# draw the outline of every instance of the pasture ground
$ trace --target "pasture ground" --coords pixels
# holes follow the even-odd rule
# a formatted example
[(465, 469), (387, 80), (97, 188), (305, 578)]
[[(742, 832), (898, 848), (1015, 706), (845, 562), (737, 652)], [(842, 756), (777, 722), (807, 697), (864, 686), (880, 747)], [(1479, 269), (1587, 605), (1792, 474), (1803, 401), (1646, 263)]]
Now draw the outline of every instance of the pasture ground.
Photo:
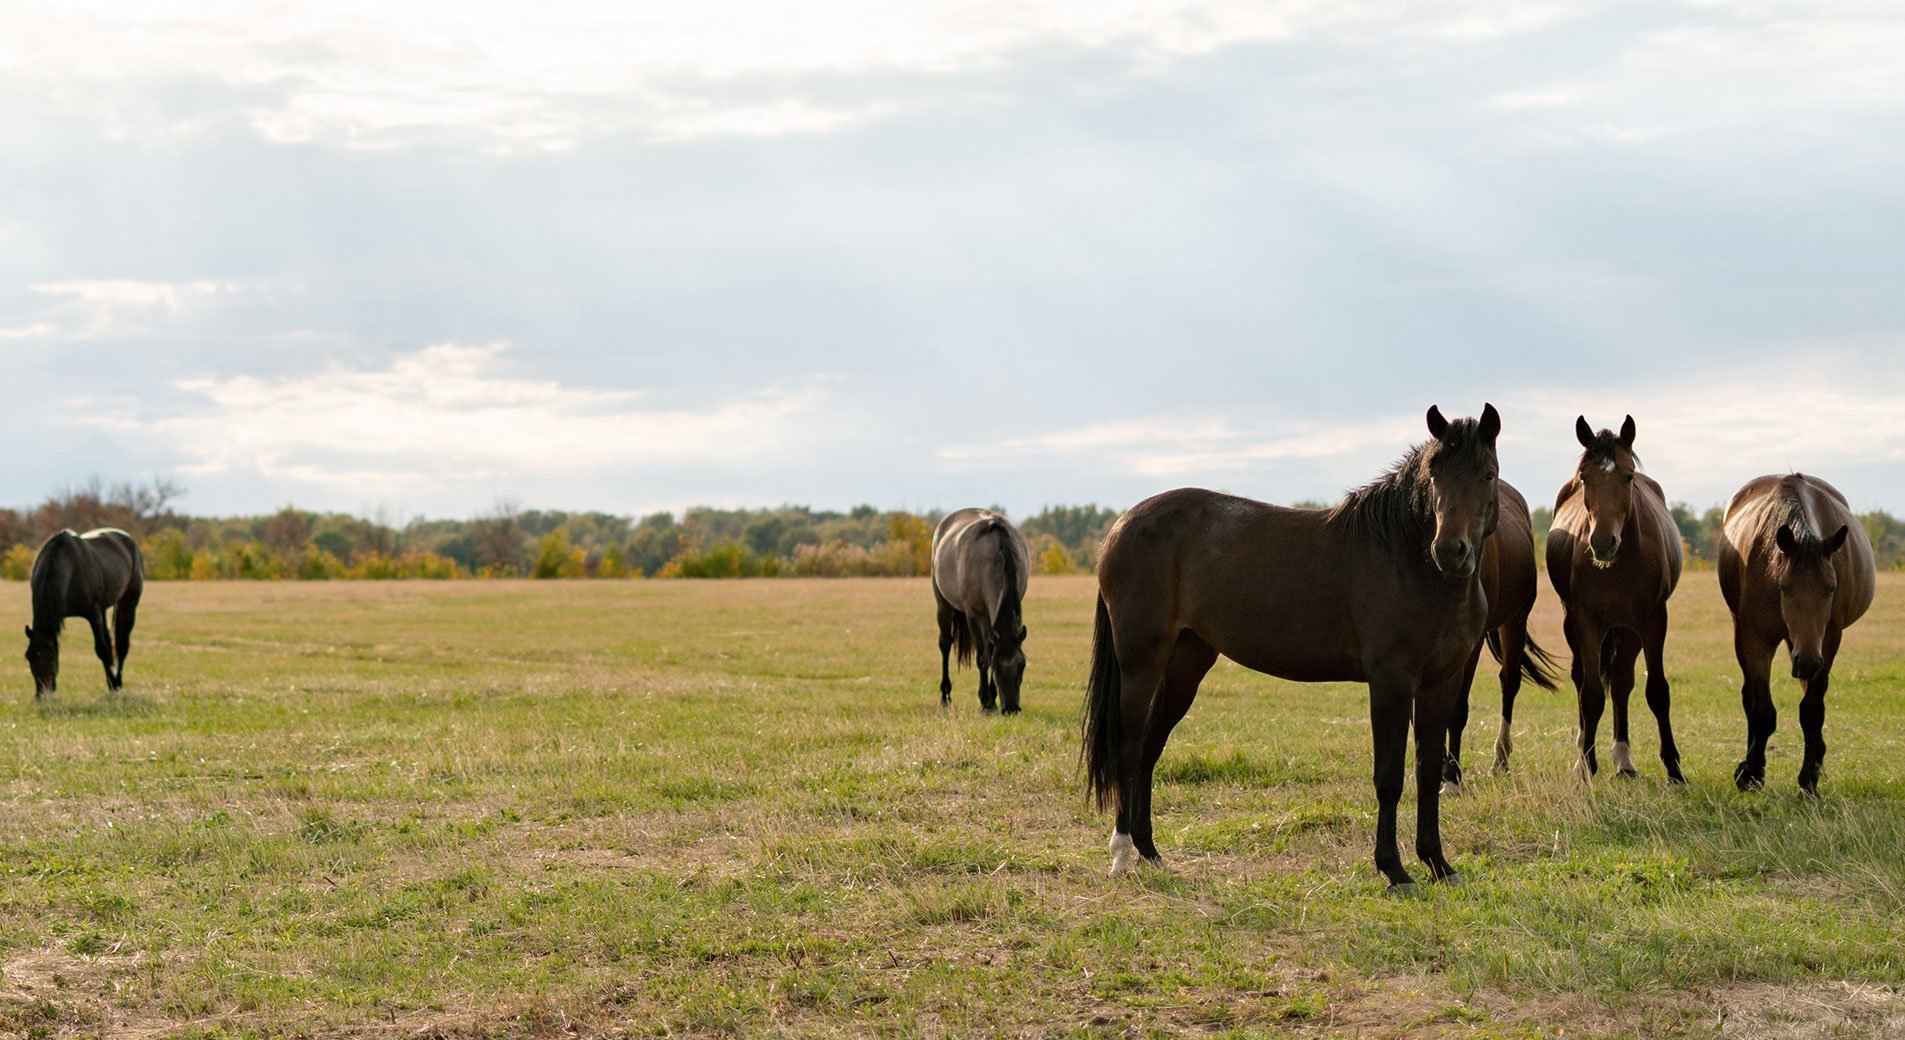
[[(1875, 611), (1849, 635), (1830, 696), (1823, 800), (1798, 795), (1797, 686), (1783, 681), (1767, 791), (1741, 795), (1730, 782), (1744, 734), (1724, 609), (1712, 575), (1695, 573), (1679, 589), (1667, 658), (1690, 787), (1664, 784), (1651, 717), (1635, 694), (1637, 782), (1572, 777), (1573, 694), (1525, 690), (1517, 715), (1515, 772), (1486, 776), (1498, 705), (1492, 675), (1477, 680), (1467, 796), (1445, 804), (1445, 838), (1468, 885), (1392, 900), (1371, 865), (1373, 815), (1366, 696), (1360, 687), (1288, 685), (1220, 662), (1165, 756), (1156, 807), (1168, 871), (1108, 879), (1107, 821), (1085, 803), (1074, 767), (1094, 586), (1090, 577), (1033, 580), (1025, 714), (984, 718), (964, 671), (950, 712), (939, 708), (932, 599), (924, 580), (603, 583), (155, 584), (148, 589), (123, 696), (107, 696), (82, 627), (69, 626), (59, 694), (37, 706), (16, 646), (0, 697), (0, 1036), (975, 1036), (1824, 1037), (1905, 1035), (1905, 581), (1885, 575)], [(1560, 649), (1556, 603), (1544, 588), (1535, 634)], [(24, 586), (0, 586), (9, 617), (27, 616)]]

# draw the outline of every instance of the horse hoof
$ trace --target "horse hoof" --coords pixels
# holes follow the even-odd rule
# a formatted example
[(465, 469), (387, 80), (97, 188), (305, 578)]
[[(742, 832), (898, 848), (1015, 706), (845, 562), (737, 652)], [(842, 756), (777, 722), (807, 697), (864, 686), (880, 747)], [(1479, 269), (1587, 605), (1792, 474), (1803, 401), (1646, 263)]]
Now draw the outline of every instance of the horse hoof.
[(1110, 874), (1115, 877), (1133, 873), (1141, 858), (1130, 835), (1115, 832), (1108, 845), (1112, 858)]
[(1673, 785), (1686, 785), (1688, 782), (1683, 775), (1676, 771), (1669, 773), (1667, 778), (1669, 783)]
[(1756, 775), (1748, 771), (1746, 763), (1742, 762), (1737, 765), (1734, 774), (1736, 785), (1740, 791), (1754, 791), (1763, 787), (1763, 775)]
[(1452, 871), (1439, 878), (1435, 879), (1436, 883), (1447, 886), (1460, 887), (1464, 886), (1464, 881), (1459, 873)]
[(1459, 781), (1445, 781), (1442, 784), (1439, 792), (1440, 797), (1449, 798), (1453, 798), (1460, 797), (1463, 789)]
[(1637, 770), (1631, 768), (1627, 768), (1618, 771), (1615, 775), (1617, 779), (1628, 780), (1633, 780), (1638, 778), (1639, 774)]
[(1386, 894), (1395, 898), (1414, 898), (1419, 895), (1416, 884), (1412, 882), (1403, 882), (1401, 883), (1393, 883), (1386, 889)]
[(1006, 715), (1015, 715), (1021, 713), (1021, 708), (1016, 706), (1001, 708), (1001, 714)]

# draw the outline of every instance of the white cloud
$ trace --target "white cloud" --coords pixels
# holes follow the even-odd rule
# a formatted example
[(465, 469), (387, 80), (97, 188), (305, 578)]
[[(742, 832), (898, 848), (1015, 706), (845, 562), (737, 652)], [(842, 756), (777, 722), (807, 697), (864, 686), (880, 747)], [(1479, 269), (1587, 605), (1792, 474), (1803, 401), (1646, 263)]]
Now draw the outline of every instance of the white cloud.
[(1420, 435), (1423, 419), (1382, 418), (1365, 421), (1271, 427), (1243, 427), (1221, 418), (1157, 416), (1133, 420), (1084, 426), (1026, 438), (1013, 438), (990, 444), (953, 446), (940, 450), (939, 457), (955, 469), (979, 469), (1026, 460), (1087, 464), (1145, 477), (1186, 479), (1231, 474), (1276, 461), (1341, 459), (1376, 453), (1398, 454)]
[(90, 340), (148, 335), (166, 330), (185, 316), (208, 309), (237, 296), (269, 291), (264, 283), (204, 280), (177, 282), (125, 280), (74, 280), (32, 284), (29, 289), (47, 301), (27, 323), (0, 327), (0, 339)]
[(41, 101), (80, 111), (119, 134), (196, 133), (212, 123), (201, 113), (169, 113), (151, 100), (155, 83), (216, 81), (248, 98), (236, 114), (269, 139), (372, 149), (451, 140), (500, 151), (564, 149), (606, 133), (657, 136), (833, 132), (891, 113), (891, 104), (825, 102), (801, 93), (800, 79), (961, 73), (995, 67), (1024, 51), (1121, 49), (1149, 67), (1243, 42), (1315, 38), (1365, 46), (1395, 39), (1479, 40), (1525, 32), (1568, 16), (1572, 6), (1468, 0), (1446, 3), (1195, 0), (838, 0), (792, 7), (777, 0), (706, 0), (691, 4), (484, 3), (394, 4), (372, 0), (224, 4), (157, 0), (139, 4), (43, 2), (8, 5), (0, 15), (0, 67)]
[(518, 476), (637, 469), (656, 466), (771, 460), (799, 450), (811, 441), (818, 392), (765, 392), (704, 409), (639, 407), (643, 393), (582, 388), (510, 375), (504, 360), (508, 345), (467, 346), (443, 343), (400, 357), (383, 369), (332, 368), (311, 376), (271, 380), (245, 376), (183, 380), (175, 386), (203, 402), (183, 414), (151, 418), (95, 417), (84, 421), (99, 428), (159, 438), (190, 460), (179, 468), (186, 474), (256, 473), (264, 478), (362, 492), (412, 492)]

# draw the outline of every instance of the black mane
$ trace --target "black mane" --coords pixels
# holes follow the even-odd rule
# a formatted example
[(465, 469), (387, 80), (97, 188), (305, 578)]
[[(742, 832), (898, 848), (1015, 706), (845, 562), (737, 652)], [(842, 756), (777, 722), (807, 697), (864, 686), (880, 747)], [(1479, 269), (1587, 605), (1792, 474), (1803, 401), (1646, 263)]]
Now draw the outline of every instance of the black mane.
[(1441, 452), (1468, 454), (1486, 446), (1478, 419), (1467, 418), (1452, 421), (1440, 438), (1432, 438), (1416, 445), (1374, 481), (1349, 492), (1342, 501), (1328, 511), (1327, 524), (1342, 524), (1386, 542), (1416, 543), (1424, 540), (1431, 523), (1432, 504), (1429, 465)]

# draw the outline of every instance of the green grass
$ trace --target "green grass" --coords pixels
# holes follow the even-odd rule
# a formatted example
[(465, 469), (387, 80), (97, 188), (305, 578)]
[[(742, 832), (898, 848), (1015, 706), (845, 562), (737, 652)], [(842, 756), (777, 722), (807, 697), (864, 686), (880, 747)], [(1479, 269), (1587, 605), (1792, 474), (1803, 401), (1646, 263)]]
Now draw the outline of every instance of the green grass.
[[(1359, 687), (1290, 685), (1220, 662), (1165, 756), (1155, 803), (1168, 871), (1106, 878), (1108, 821), (1089, 809), (1075, 773), (1077, 720), (1089, 638), (1091, 579), (1034, 579), (1025, 714), (984, 718), (963, 672), (952, 711), (941, 711), (930, 591), (912, 580), (605, 583), (157, 584), (149, 588), (123, 695), (108, 696), (79, 627), (69, 629), (59, 695), (38, 705), (17, 655), (0, 696), (0, 1036), (527, 1035), (1035, 1037), (1542, 1036), (1863, 1036), (1905, 1031), (1905, 718), (1905, 583), (1887, 575), (1875, 611), (1849, 634), (1830, 695), (1824, 799), (1798, 795), (1797, 689), (1783, 687), (1766, 791), (1743, 796), (1730, 783), (1744, 735), (1723, 605), (1710, 574), (1689, 574), (1678, 595), (1668, 662), (1689, 788), (1663, 784), (1651, 716), (1634, 697), (1637, 783), (1572, 778), (1573, 695), (1525, 691), (1517, 709), (1515, 772), (1486, 776), (1498, 710), (1492, 677), (1477, 682), (1467, 795), (1444, 803), (1444, 838), (1469, 884), (1391, 900), (1373, 869), (1367, 696)], [(1535, 635), (1561, 646), (1552, 596), (1541, 600)], [(24, 587), (0, 588), (22, 618)]]

